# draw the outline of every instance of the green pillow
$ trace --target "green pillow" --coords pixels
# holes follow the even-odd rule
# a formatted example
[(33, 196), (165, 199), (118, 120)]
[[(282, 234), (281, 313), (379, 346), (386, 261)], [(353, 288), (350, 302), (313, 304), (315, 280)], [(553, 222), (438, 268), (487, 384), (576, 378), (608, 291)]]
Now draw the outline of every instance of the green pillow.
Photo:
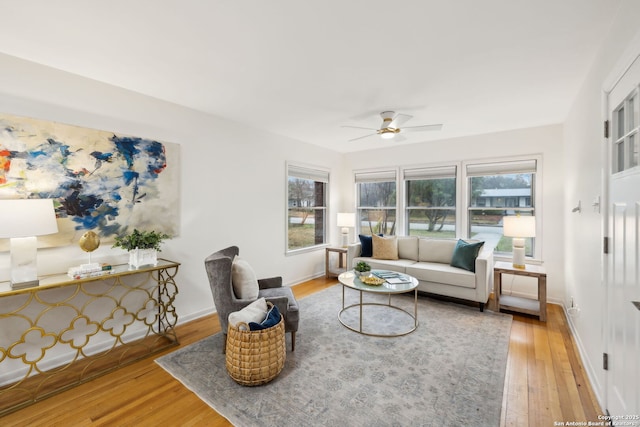
[(481, 249), (485, 242), (484, 241), (473, 243), (469, 243), (459, 239), (455, 247), (450, 265), (459, 268), (474, 272), (475, 272), (475, 261)]

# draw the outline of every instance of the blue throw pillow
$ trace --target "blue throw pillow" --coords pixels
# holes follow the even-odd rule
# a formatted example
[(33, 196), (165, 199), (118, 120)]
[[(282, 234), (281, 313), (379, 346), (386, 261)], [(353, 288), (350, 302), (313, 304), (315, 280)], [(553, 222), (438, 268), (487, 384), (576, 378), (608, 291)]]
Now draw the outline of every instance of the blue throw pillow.
[(267, 313), (266, 317), (261, 323), (251, 322), (248, 324), (251, 331), (261, 330), (269, 328), (277, 325), (281, 318), (280, 313), (277, 306), (273, 305)]
[(484, 241), (473, 243), (469, 243), (459, 239), (455, 247), (450, 265), (454, 267), (460, 268), (468, 271), (475, 272), (475, 261), (481, 249), (485, 242)]
[[(361, 244), (361, 252), (360, 256), (363, 257), (372, 257), (373, 255), (373, 249), (372, 236), (370, 235), (359, 235), (359, 237)], [(382, 237), (383, 235), (382, 234), (378, 234), (378, 236)]]

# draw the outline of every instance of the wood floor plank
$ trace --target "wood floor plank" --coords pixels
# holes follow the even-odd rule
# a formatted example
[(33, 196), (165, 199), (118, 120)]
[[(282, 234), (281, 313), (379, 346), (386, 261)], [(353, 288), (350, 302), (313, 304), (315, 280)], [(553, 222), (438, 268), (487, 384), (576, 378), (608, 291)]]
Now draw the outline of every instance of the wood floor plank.
[[(1, 426), (133, 426), (169, 425), (192, 426), (231, 426), (229, 422), (182, 385), (154, 362), (156, 355), (135, 363), (0, 418)], [(596, 420), (601, 411), (589, 384), (561, 307), (553, 304), (548, 304), (548, 322), (540, 322), (534, 317), (515, 314), (511, 332), (502, 406), (500, 426), (535, 427), (553, 425), (554, 421), (576, 420), (581, 421)], [(177, 332), (183, 347), (219, 331), (220, 327), (216, 314), (178, 325)], [(293, 286), (296, 297), (300, 299), (336, 284), (336, 280), (322, 277)], [(174, 348), (159, 354), (171, 352)]]

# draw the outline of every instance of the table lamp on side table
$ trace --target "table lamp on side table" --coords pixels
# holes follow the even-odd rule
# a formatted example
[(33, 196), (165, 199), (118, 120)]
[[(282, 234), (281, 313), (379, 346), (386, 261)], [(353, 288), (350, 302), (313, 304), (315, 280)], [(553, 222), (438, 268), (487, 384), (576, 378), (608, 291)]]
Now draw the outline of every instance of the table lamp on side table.
[(57, 233), (58, 229), (52, 199), (12, 199), (10, 200), (0, 200), (0, 238), (10, 238), (11, 258), (11, 287), (14, 289), (39, 286), (37, 266), (37, 240), (36, 236)]
[(342, 247), (347, 247), (349, 243), (349, 228), (355, 227), (355, 213), (337, 213), (337, 226), (341, 228), (341, 243)]
[(525, 269), (525, 238), (530, 237), (535, 237), (535, 216), (518, 216), (507, 216), (503, 217), (503, 234), (507, 237), (512, 237), (513, 251), (513, 268)]

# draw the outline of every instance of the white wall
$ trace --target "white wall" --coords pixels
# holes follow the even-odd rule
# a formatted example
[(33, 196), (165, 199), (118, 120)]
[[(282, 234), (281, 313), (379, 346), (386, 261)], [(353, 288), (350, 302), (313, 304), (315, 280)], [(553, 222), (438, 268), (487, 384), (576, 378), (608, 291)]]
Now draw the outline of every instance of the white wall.
[[(542, 192), (543, 196), (541, 213), (543, 235), (540, 241), (542, 245), (542, 261), (547, 270), (548, 278), (548, 296), (550, 301), (561, 302), (564, 298), (563, 280), (564, 276), (563, 203), (563, 172), (562, 125), (557, 125), (546, 126), (416, 144), (404, 145), (393, 148), (346, 154), (346, 166), (348, 170), (393, 166), (424, 165), (433, 162), (453, 162), (468, 160), (537, 154), (542, 154)], [(535, 296), (537, 291), (536, 284), (526, 278), (514, 284), (514, 294)], [(349, 202), (353, 207), (355, 192), (351, 190)], [(349, 182), (353, 189), (353, 177)]]
[[(597, 54), (593, 65), (573, 105), (564, 127), (566, 183), (564, 216), (566, 225), (565, 233), (566, 247), (566, 286), (565, 305), (569, 307), (571, 296), (580, 309), (578, 314), (569, 318), (584, 362), (599, 401), (603, 405), (605, 379), (602, 367), (602, 354), (605, 350), (604, 329), (606, 318), (606, 290), (604, 286), (602, 245), (603, 233), (603, 217), (591, 207), (593, 200), (605, 193), (602, 183), (602, 175), (605, 164), (603, 130), (604, 115), (602, 109), (604, 83), (616, 69), (619, 62), (624, 60), (624, 52), (631, 40), (638, 37), (638, 23), (640, 19), (640, 3), (636, 0), (627, 0), (622, 2), (609, 36), (604, 41)], [(570, 209), (580, 200), (584, 209), (581, 214), (570, 213)]]
[[(282, 275), (286, 284), (293, 284), (324, 273), (324, 249), (292, 256), (285, 256), (285, 204), (286, 198), (285, 161), (295, 161), (329, 168), (336, 183), (340, 182), (342, 158), (340, 154), (298, 141), (252, 129), (223, 119), (5, 55), (0, 55), (0, 108), (2, 112), (181, 144), (181, 235), (165, 244), (161, 256), (183, 263), (177, 277), (180, 290), (176, 303), (178, 315), (182, 321), (213, 311), (213, 303), (203, 264), (205, 257), (214, 251), (230, 245), (238, 245), (243, 256), (251, 263), (259, 277)], [(87, 262), (86, 255), (76, 246), (39, 250), (39, 274), (45, 274), (64, 271), (70, 266)], [(93, 261), (126, 262), (126, 253), (105, 244), (93, 254)], [(9, 255), (3, 252), (0, 256), (0, 280), (9, 280)], [(339, 236), (332, 211), (329, 230), (336, 244)], [(330, 202), (338, 205), (338, 184), (331, 184)]]

